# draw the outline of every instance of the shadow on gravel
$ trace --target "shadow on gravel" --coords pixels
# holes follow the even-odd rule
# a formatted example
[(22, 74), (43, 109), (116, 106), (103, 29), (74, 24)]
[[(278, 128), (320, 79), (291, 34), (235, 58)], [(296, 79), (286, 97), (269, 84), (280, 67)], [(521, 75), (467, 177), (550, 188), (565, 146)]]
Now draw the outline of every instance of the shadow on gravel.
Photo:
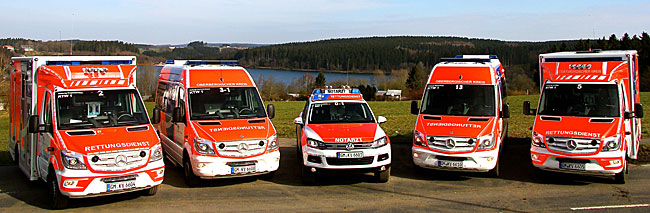
[(610, 183), (612, 179), (605, 177), (580, 175), (551, 172), (536, 172), (531, 163), (529, 151), (530, 149), (530, 138), (508, 138), (502, 151), (500, 158), (501, 173), (499, 177), (491, 177), (488, 173), (474, 172), (464, 172), (446, 171), (416, 168), (412, 161), (411, 143), (412, 139), (408, 136), (399, 136), (397, 137), (391, 137), (393, 158), (392, 165), (393, 170), (391, 175), (404, 178), (437, 181), (462, 181), (474, 178), (487, 178), (509, 180), (534, 183), (564, 185), (586, 185), (592, 183)]
[(227, 178), (217, 179), (202, 179), (199, 185), (195, 187), (190, 187), (185, 183), (184, 176), (184, 172), (182, 167), (176, 166), (172, 163), (165, 157), (165, 164), (166, 168), (165, 173), (165, 179), (163, 182), (164, 185), (168, 185), (179, 188), (192, 188), (211, 187), (215, 187), (233, 185), (248, 183), (256, 181), (259, 178), (254, 176), (250, 177)]

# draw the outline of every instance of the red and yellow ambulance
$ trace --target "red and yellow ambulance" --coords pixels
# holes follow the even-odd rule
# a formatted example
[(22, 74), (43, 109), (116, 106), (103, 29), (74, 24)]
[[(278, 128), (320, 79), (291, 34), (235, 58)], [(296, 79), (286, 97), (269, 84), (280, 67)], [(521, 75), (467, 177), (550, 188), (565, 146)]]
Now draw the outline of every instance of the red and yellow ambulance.
[(641, 137), (641, 119), (643, 115), (643, 109), (640, 103), (638, 64), (638, 53), (633, 50), (606, 51), (595, 50), (579, 52), (565, 52), (541, 54), (539, 63), (541, 92), (538, 109), (530, 109), (530, 102), (524, 102), (524, 114), (536, 115), (532, 131), (531, 159), (534, 166), (538, 169), (571, 173), (613, 176), (616, 183), (624, 183), (629, 159), (636, 159)]
[(186, 183), (191, 186), (199, 184), (200, 179), (222, 178), (261, 175), (271, 178), (279, 166), (280, 156), (277, 133), (271, 121), (275, 114), (274, 106), (270, 104), (265, 109), (254, 81), (245, 69), (236, 65), (236, 61), (175, 60), (170, 60), (162, 69), (159, 78), (154, 110), (155, 124), (160, 136), (166, 154), (172, 162), (183, 167)]
[(77, 198), (97, 196), (141, 190), (150, 195), (155, 194), (163, 179), (165, 167), (162, 158), (162, 148), (150, 122), (136, 86), (136, 58), (132, 56), (35, 56), (12, 58), (10, 110), (9, 150), (12, 157), (17, 162), (20, 169), (32, 181), (38, 180), (47, 181), (54, 208), (64, 208), (69, 198)]
[(307, 101), (303, 110), (298, 118), (293, 120), (297, 127), (297, 153), (302, 168), (301, 172), (303, 181), (308, 184), (316, 183), (319, 172), (346, 172), (350, 173), (357, 172), (363, 173), (372, 172), (377, 182), (387, 182), (390, 176), (391, 154), (390, 140), (382, 129), (379, 124), (386, 122), (386, 118), (382, 116), (375, 118), (371, 110), (358, 89), (354, 89), (347, 87), (335, 89), (329, 88), (315, 89)]
[(499, 176), (499, 157), (504, 141), (507, 137), (507, 119), (509, 115), (509, 108), (506, 101), (505, 71), (496, 55), (459, 55), (454, 58), (443, 58), (432, 70), (429, 76), (422, 100), (420, 109), (415, 100), (411, 105), (411, 113), (418, 116), (415, 126), (412, 150), (413, 161), (416, 166), (433, 169), (486, 172), (492, 172), (494, 176)]

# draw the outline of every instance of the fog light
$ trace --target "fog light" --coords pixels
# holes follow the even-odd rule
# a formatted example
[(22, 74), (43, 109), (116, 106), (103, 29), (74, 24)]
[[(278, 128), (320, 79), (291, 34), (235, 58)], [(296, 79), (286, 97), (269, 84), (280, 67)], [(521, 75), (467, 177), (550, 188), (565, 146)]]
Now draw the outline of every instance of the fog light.
[(75, 180), (67, 180), (63, 182), (63, 186), (66, 187), (68, 187), (75, 186), (77, 181)]
[(419, 154), (417, 153), (413, 153), (413, 157), (415, 158), (419, 158)]
[(198, 168), (202, 168), (206, 166), (208, 164), (204, 163), (198, 163)]
[(380, 168), (381, 171), (385, 171), (386, 170), (385, 166), (383, 166)]
[(536, 154), (531, 154), (531, 159), (536, 161), (539, 160), (539, 156)]
[(316, 168), (311, 168), (311, 172), (316, 172)]
[(616, 160), (611, 160), (608, 162), (612, 165), (618, 165), (622, 162), (618, 159), (614, 159)]
[(495, 157), (487, 157), (487, 161), (490, 162), (495, 159), (493, 158)]

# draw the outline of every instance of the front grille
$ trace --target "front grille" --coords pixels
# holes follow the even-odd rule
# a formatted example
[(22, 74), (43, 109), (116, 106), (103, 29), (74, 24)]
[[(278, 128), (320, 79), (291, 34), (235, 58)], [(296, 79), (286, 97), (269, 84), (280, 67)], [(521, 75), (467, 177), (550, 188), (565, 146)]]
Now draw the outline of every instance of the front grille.
[(337, 158), (332, 158), (330, 157), (326, 158), (328, 164), (331, 165), (365, 165), (372, 164), (374, 159), (374, 155), (369, 157), (357, 158), (348, 158), (350, 159), (344, 158), (345, 159)]
[[(325, 149), (336, 150), (347, 150), (346, 146), (347, 146), (348, 143), (322, 143), (325, 145), (321, 147)], [(368, 149), (372, 148), (372, 146), (373, 142), (358, 142), (356, 143), (351, 143), (353, 144), (353, 148), (349, 150), (356, 149)]]
[(252, 139), (254, 140), (235, 141), (219, 142), (215, 142), (214, 146), (219, 154), (223, 156), (232, 157), (245, 157), (260, 154), (265, 151), (266, 143), (266, 139)]
[(594, 153), (600, 148), (601, 141), (596, 139), (580, 138), (556, 137), (546, 137), (546, 143), (548, 144), (548, 148), (555, 151), (573, 154), (585, 154)]
[(427, 136), (427, 142), (429, 147), (433, 149), (450, 152), (465, 152), (473, 150), (477, 144), (477, 139), (469, 137), (458, 137), (436, 136)]
[[(122, 171), (142, 166), (146, 164), (149, 158), (149, 149), (133, 149), (135, 150), (120, 151), (116, 152), (100, 153), (92, 153), (87, 155), (88, 162), (90, 167), (95, 170), (100, 171)], [(144, 155), (140, 154), (144, 151)]]
[(467, 157), (460, 157), (448, 156), (444, 156), (441, 155), (434, 157), (439, 160), (454, 161), (463, 161), (467, 160)]
[(240, 161), (236, 162), (228, 162), (225, 164), (231, 167), (235, 167), (246, 166), (254, 165), (258, 162), (256, 161)]
[(128, 176), (110, 177), (101, 178), (100, 180), (105, 183), (109, 183), (125, 181), (135, 180), (137, 176), (138, 175), (128, 175)]
[(592, 162), (588, 159), (584, 159), (568, 158), (561, 158), (559, 157), (555, 159), (560, 162), (573, 163), (589, 163)]

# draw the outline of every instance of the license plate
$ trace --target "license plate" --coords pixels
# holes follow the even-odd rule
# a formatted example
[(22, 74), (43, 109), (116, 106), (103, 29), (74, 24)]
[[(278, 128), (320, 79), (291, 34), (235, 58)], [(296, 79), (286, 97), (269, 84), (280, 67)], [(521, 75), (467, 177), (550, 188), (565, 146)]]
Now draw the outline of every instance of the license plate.
[(463, 161), (450, 161), (438, 160), (438, 166), (441, 167), (459, 168), (462, 168), (463, 166)]
[(135, 181), (125, 181), (127, 182), (123, 182), (109, 183), (107, 185), (107, 191), (117, 191), (131, 189), (136, 187)]
[(587, 164), (581, 163), (574, 163), (564, 162), (560, 162), (559, 166), (561, 169), (578, 170), (585, 170), (585, 165)]
[(337, 155), (338, 158), (362, 158), (363, 156), (363, 152), (338, 152)]
[(249, 165), (251, 166), (246, 166), (232, 167), (231, 170), (231, 174), (237, 174), (246, 173), (255, 172), (256, 170), (256, 166), (254, 165)]

